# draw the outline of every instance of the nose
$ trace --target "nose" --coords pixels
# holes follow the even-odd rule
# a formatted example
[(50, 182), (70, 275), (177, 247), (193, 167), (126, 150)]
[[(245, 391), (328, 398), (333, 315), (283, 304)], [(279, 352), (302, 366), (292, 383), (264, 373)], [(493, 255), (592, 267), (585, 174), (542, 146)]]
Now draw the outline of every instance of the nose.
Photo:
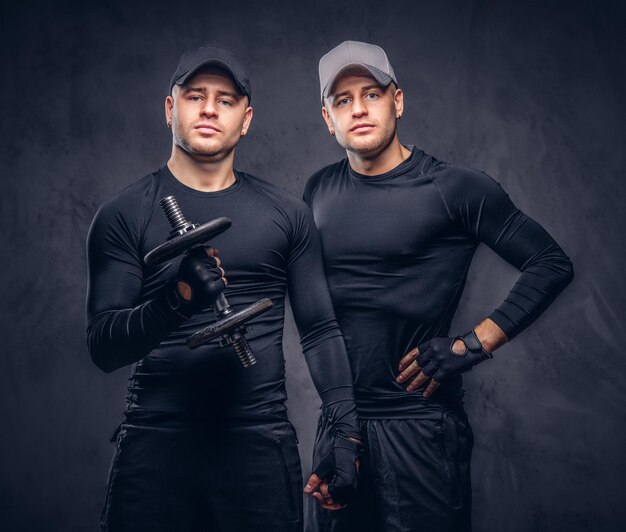
[(217, 102), (212, 98), (206, 98), (205, 102), (201, 109), (201, 115), (205, 117), (218, 117), (218, 111)]
[(367, 107), (363, 101), (359, 98), (354, 98), (352, 106), (352, 117), (356, 118), (367, 115)]

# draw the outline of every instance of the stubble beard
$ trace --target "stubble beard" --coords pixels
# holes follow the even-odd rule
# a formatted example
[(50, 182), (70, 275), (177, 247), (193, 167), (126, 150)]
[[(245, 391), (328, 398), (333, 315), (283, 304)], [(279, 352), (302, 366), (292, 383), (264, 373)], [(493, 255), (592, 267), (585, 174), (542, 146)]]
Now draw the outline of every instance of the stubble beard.
[(188, 135), (176, 133), (174, 135), (174, 141), (178, 146), (191, 156), (199, 157), (205, 159), (220, 159), (224, 157), (234, 150), (238, 140), (230, 139), (226, 142), (222, 143), (213, 142), (208, 144), (190, 139)]
[[(191, 130), (187, 131), (185, 125), (180, 123), (175, 110), (172, 115), (172, 131), (174, 143), (193, 158), (198, 158), (204, 160), (219, 160), (229, 155), (234, 149), (240, 139), (240, 136), (235, 136), (224, 138), (224, 130), (219, 134), (224, 141), (211, 141), (209, 138), (207, 143), (199, 139), (193, 139), (192, 136), (193, 129), (189, 126)], [(239, 129), (243, 126), (243, 121)]]
[(383, 152), (391, 145), (395, 136), (395, 127), (390, 130), (387, 130), (384, 135), (378, 138), (362, 144), (353, 144), (347, 143), (343, 146), (346, 150), (355, 154), (364, 159), (373, 159)]
[(387, 148), (389, 147), (396, 135), (397, 127), (396, 120), (387, 122), (385, 129), (375, 138), (369, 139), (364, 142), (352, 143), (347, 140), (347, 136), (343, 138), (337, 138), (339, 144), (346, 150), (355, 154), (364, 159), (371, 159), (375, 158)]

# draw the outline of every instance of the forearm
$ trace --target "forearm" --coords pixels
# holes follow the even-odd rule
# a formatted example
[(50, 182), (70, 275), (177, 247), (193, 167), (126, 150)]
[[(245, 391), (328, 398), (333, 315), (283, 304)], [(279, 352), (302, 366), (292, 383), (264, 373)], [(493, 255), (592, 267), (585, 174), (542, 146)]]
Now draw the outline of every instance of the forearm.
[[(473, 328), (475, 333), (485, 350), (491, 353), (506, 343), (536, 320), (549, 305), (567, 285), (573, 277), (573, 269), (570, 261), (560, 249), (557, 256), (543, 261), (540, 265), (528, 267), (523, 273), (503, 304), (488, 317)], [(454, 345), (455, 350), (463, 351), (458, 340)], [(544, 273), (546, 269), (550, 274)]]
[(334, 336), (326, 338), (316, 346), (305, 350), (305, 356), (313, 382), (320, 397), (325, 412), (333, 426), (335, 433), (347, 438), (360, 440), (360, 433), (354, 396), (352, 375), (342, 336), (337, 332)]
[(128, 308), (104, 311), (97, 314), (90, 319), (87, 329), (87, 341), (92, 359), (97, 366), (104, 371), (109, 372), (136, 362), (145, 356), (170, 334), (172, 330), (187, 318), (177, 310), (177, 301), (172, 290), (163, 289), (156, 298), (133, 308)]
[(504, 302), (489, 317), (504, 333), (509, 340), (515, 337), (537, 319), (548, 307), (571, 281), (574, 275), (572, 263), (562, 250), (540, 226), (529, 219), (528, 227), (521, 231), (520, 238), (525, 237), (526, 241), (534, 244), (535, 253), (520, 266), (522, 273)]

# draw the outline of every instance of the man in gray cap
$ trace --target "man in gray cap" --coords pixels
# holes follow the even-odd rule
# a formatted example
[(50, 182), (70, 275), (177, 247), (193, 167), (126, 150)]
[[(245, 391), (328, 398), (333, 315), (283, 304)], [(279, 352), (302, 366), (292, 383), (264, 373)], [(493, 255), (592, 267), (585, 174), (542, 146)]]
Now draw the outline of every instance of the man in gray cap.
[[(170, 84), (170, 93), (165, 100), (165, 121), (172, 131), (172, 152), (167, 164), (126, 188), (98, 210), (88, 236), (89, 284), (87, 302), (89, 351), (96, 365), (107, 372), (133, 364), (124, 419), (114, 438), (116, 447), (101, 523), (108, 531), (246, 531), (299, 532), (302, 528), (302, 478), (294, 430), (287, 418), (282, 332), (287, 288), (310, 372), (334, 431), (333, 441), (322, 461), (338, 499), (354, 490), (360, 441), (349, 366), (344, 344), (336, 322), (324, 274), (319, 238), (310, 211), (302, 201), (262, 180), (233, 168), (235, 146), (248, 132), (252, 118), (250, 82), (241, 63), (230, 53), (210, 46), (184, 54)], [(232, 219), (232, 227), (212, 240), (228, 263), (228, 286), (214, 248), (197, 248), (187, 255), (156, 265), (144, 264), (143, 257), (165, 240), (171, 229), (158, 200), (174, 194), (187, 218), (199, 224), (224, 215)], [(272, 299), (273, 309), (254, 320), (247, 338), (258, 362), (244, 369), (231, 347), (220, 347), (218, 339), (191, 352), (184, 343), (189, 335), (215, 321), (212, 304), (223, 289), (235, 311), (264, 297)]]
[[(347, 40), (323, 56), (319, 65), (322, 113), (330, 133), (345, 150), (348, 158), (319, 170), (307, 183), (304, 198), (311, 207), (322, 238), (327, 276), (338, 320), (344, 336), (355, 381), (355, 395), (365, 450), (360, 462), (360, 485), (358, 493), (345, 510), (332, 499), (323, 476), (313, 475), (307, 485), (310, 531), (467, 531), (471, 529), (470, 457), (474, 438), (463, 407), (462, 373), (493, 357), (491, 353), (531, 324), (573, 278), (572, 263), (545, 229), (517, 209), (498, 183), (483, 173), (440, 161), (414, 146), (399, 143), (397, 125), (403, 114), (403, 93), (385, 52), (379, 46)], [(459, 301), (474, 251), (481, 241), (522, 272), (505, 301), (479, 324), (467, 324), (469, 332), (448, 334)], [(314, 466), (327, 454), (331, 431), (322, 418), (314, 452)]]

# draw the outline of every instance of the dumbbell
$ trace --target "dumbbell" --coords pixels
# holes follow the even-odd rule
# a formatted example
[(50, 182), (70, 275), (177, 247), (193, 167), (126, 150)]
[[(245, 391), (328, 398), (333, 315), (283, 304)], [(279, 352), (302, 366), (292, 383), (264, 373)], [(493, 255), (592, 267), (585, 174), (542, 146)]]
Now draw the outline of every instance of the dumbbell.
[[(218, 318), (216, 322), (190, 336), (187, 340), (188, 347), (195, 348), (208, 342), (222, 335), (221, 346), (232, 346), (242, 364), (246, 368), (257, 362), (245, 336), (248, 331), (244, 324), (270, 309), (273, 305), (270, 299), (264, 298), (249, 306), (237, 312), (233, 311), (222, 292), (214, 302), (214, 309)], [(172, 228), (169, 236), (166, 242), (149, 252), (144, 258), (144, 262), (149, 266), (159, 264), (191, 250), (227, 230), (231, 225), (231, 220), (225, 217), (220, 217), (202, 225), (189, 222), (183, 214), (174, 196), (167, 196), (159, 201)]]

